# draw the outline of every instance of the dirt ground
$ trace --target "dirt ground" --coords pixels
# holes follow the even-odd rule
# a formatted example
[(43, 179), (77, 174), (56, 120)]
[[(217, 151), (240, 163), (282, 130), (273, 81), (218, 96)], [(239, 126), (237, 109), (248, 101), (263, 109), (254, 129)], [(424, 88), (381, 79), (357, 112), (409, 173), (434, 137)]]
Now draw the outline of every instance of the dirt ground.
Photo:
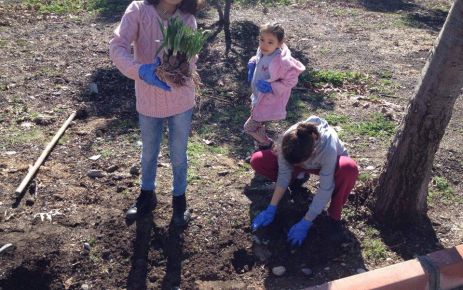
[[(0, 0), (0, 247), (9, 243), (14, 246), (0, 255), (0, 289), (298, 289), (400, 262), (440, 249), (463, 243), (463, 162), (463, 100), (458, 99), (449, 125), (434, 162), (433, 175), (447, 181), (453, 193), (451, 198), (436, 198), (429, 202), (428, 221), (405, 231), (389, 229), (375, 222), (364, 202), (370, 192), (369, 182), (359, 180), (344, 211), (345, 228), (351, 240), (340, 245), (327, 242), (325, 230), (326, 215), (318, 217), (307, 241), (300, 249), (290, 249), (285, 240), (287, 231), (304, 213), (317, 186), (315, 176), (300, 190), (282, 200), (274, 225), (254, 236), (250, 228), (251, 219), (269, 203), (273, 185), (256, 177), (244, 159), (252, 149), (252, 142), (241, 132), (249, 107), (249, 89), (245, 81), (247, 61), (257, 49), (258, 24), (277, 19), (286, 27), (288, 44), (295, 56), (311, 70), (354, 71), (370, 76), (368, 81), (334, 86), (329, 84), (315, 85), (302, 77), (293, 92), (287, 120), (270, 125), (270, 132), (275, 136), (290, 124), (312, 114), (323, 116), (347, 116), (352, 124), (366, 121), (373, 113), (385, 115), (396, 124), (400, 122), (429, 52), (450, 7), (449, 1), (439, 0), (403, 1), (309, 1), (283, 6), (264, 5), (233, 6), (231, 27), (232, 49), (226, 56), (223, 30), (216, 24), (217, 12), (210, 7), (198, 15), (199, 27), (212, 30), (213, 36), (200, 56), (198, 70), (204, 83), (198, 96), (189, 148), (190, 171), (187, 198), (194, 219), (184, 231), (171, 227), (171, 170), (165, 143), (158, 168), (158, 206), (152, 215), (131, 226), (124, 224), (124, 213), (138, 194), (140, 141), (135, 108), (133, 83), (118, 72), (108, 57), (108, 43), (124, 9), (119, 9), (97, 15), (59, 15), (38, 13), (33, 7)], [(364, 176), (374, 179), (381, 170), (390, 139), (357, 134), (341, 134)], [(46, 145), (74, 109), (82, 113), (72, 123), (23, 196), (16, 197), (15, 190)], [(271, 273), (274, 266), (284, 266), (287, 272), (279, 278)]]

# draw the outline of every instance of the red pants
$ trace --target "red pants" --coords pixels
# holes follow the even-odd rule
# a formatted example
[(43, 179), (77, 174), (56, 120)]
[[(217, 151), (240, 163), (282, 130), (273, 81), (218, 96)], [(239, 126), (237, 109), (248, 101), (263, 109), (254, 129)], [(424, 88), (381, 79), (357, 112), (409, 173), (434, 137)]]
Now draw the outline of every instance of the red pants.
[[(332, 194), (331, 201), (328, 210), (328, 215), (335, 220), (341, 220), (341, 212), (349, 194), (354, 186), (359, 173), (358, 168), (354, 160), (346, 156), (339, 156), (337, 163), (334, 177), (335, 181), (335, 188)], [(266, 177), (272, 181), (276, 182), (278, 175), (278, 159), (276, 154), (271, 150), (266, 150), (262, 151), (257, 151), (252, 155), (250, 163), (255, 172)], [(296, 166), (292, 176), (293, 180), (302, 172), (319, 175), (320, 170), (310, 169), (312, 170), (307, 170), (300, 167)]]

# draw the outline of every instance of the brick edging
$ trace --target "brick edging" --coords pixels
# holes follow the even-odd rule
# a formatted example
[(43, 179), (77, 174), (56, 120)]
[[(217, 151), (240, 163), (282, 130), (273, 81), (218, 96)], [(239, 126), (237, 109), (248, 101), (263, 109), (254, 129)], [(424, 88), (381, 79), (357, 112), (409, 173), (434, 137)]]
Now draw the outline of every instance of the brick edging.
[(451, 289), (463, 285), (463, 244), (447, 249), (441, 250), (410, 260), (378, 269), (332, 281), (316, 286), (302, 289), (305, 290), (368, 290), (374, 289), (389, 290), (432, 290), (437, 289), (442, 290)]

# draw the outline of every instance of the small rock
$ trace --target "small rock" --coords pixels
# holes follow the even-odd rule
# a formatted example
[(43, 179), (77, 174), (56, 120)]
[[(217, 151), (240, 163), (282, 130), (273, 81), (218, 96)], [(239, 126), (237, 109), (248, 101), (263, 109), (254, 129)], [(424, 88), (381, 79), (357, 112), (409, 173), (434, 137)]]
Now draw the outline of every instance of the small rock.
[(113, 165), (109, 166), (106, 170), (106, 172), (107, 172), (111, 173), (115, 171), (119, 168), (118, 165)]
[(330, 269), (330, 267), (325, 267), (324, 269), (325, 271), (329, 271)]
[(283, 266), (277, 266), (272, 268), (272, 273), (277, 276), (281, 276), (285, 274), (286, 270), (287, 269)]
[(29, 197), (28, 199), (27, 197), (26, 204), (28, 206), (33, 206), (35, 202), (35, 198), (33, 197)]
[(95, 83), (93, 82), (89, 84), (88, 88), (90, 93), (94, 94), (98, 94), (99, 90), (98, 92), (98, 85)]
[(53, 123), (53, 119), (52, 117), (41, 114), (40, 114), (34, 118), (33, 121), (35, 124), (40, 125), (49, 125)]
[(133, 165), (130, 169), (130, 174), (134, 176), (139, 175), (140, 168), (139, 170), (139, 168), (136, 164), (134, 167)]
[(83, 245), (84, 250), (86, 251), (90, 251), (91, 249), (91, 245), (87, 242), (86, 241)]
[(9, 243), (8, 243), (4, 245), (0, 248), (0, 255), (7, 253), (8, 253), (14, 250), (14, 248), (15, 248), (13, 244)]
[(301, 268), (301, 270), (303, 273), (304, 274), (308, 276), (312, 274), (313, 272), (310, 268), (304, 267), (305, 268)]
[(110, 260), (111, 258), (111, 252), (109, 250), (105, 250), (102, 255), (102, 259), (106, 260)]
[(366, 272), (366, 270), (362, 268), (358, 268), (356, 271), (358, 274)]
[(90, 288), (88, 284), (82, 284), (81, 287), (82, 290), (89, 290)]
[(375, 169), (375, 167), (370, 165), (371, 166), (368, 166), (364, 169), (370, 171)]
[(89, 159), (94, 161), (98, 160), (101, 156), (102, 155), (94, 155), (90, 157), (89, 158)]
[(101, 170), (92, 169), (88, 171), (87, 174), (88, 177), (95, 178), (103, 177), (106, 174)]
[(221, 171), (217, 173), (219, 174), (217, 175), (221, 176), (225, 176), (229, 174), (229, 171)]

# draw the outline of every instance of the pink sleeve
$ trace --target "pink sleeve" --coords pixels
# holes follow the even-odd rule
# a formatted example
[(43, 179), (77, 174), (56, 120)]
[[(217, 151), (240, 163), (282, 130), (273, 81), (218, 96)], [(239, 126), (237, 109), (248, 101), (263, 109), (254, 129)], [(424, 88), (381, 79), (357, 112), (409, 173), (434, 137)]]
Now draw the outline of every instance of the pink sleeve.
[(141, 65), (142, 64), (134, 60), (134, 56), (131, 52), (131, 44), (137, 39), (138, 35), (140, 11), (138, 6), (133, 1), (128, 7), (125, 12), (118, 27), (115, 29), (113, 38), (110, 42), (110, 57), (118, 69), (127, 77), (135, 80), (139, 80), (138, 70)]
[(293, 68), (289, 70), (288, 70), (284, 76), (284, 78), (282, 78), (276, 81), (272, 82), (271, 83), (272, 88), (273, 92), (277, 95), (281, 94), (289, 89), (293, 88), (297, 84), (300, 71), (297, 70)]

